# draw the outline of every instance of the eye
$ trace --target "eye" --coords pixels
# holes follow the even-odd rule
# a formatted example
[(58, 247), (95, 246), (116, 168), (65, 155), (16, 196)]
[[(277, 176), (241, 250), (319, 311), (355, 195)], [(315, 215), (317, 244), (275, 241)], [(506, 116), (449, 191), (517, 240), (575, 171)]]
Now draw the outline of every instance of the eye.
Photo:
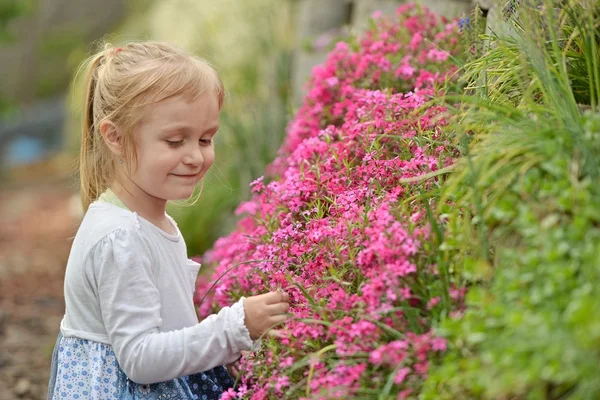
[(174, 141), (166, 140), (166, 144), (167, 143), (169, 147), (175, 148), (179, 147), (183, 144), (183, 140)]
[(204, 145), (208, 146), (212, 145), (213, 141), (212, 139), (200, 139), (200, 143)]

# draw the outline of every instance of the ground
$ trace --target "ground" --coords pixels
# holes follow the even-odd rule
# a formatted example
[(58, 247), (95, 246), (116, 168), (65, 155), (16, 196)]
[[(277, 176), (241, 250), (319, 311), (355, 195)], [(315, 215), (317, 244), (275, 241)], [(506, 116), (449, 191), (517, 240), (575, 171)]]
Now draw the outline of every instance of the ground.
[(63, 286), (64, 273), (71, 242), (78, 226), (77, 206), (73, 196), (74, 190), (64, 180), (55, 182), (23, 187), (0, 187), (0, 349), (0, 400), (32, 399), (46, 399), (47, 385), (49, 376), (51, 355), (64, 311)]

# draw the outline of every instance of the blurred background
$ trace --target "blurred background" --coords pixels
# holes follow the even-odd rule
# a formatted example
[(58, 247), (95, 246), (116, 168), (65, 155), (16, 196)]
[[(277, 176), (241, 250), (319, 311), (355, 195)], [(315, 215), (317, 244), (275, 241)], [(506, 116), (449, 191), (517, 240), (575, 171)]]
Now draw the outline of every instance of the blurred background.
[[(62, 291), (64, 271), (72, 238), (76, 232), (81, 216), (76, 167), (79, 142), (80, 83), (72, 81), (77, 65), (95, 49), (94, 44), (103, 39), (116, 43), (127, 40), (150, 39), (173, 42), (205, 58), (218, 68), (228, 92), (228, 102), (221, 116), (221, 128), (216, 145), (217, 159), (205, 183), (201, 199), (194, 206), (172, 205), (169, 211), (176, 219), (187, 241), (190, 257), (209, 249), (216, 238), (229, 232), (235, 224), (234, 208), (249, 196), (248, 183), (260, 176), (274, 157), (285, 133), (285, 126), (302, 100), (303, 87), (313, 66), (321, 62), (338, 36), (364, 29), (372, 11), (379, 10), (390, 15), (402, 0), (191, 0), (0, 0), (0, 199), (0, 399), (45, 399), (51, 354), (64, 310)], [(454, 16), (471, 7), (471, 0), (423, 0), (425, 4), (448, 16)]]

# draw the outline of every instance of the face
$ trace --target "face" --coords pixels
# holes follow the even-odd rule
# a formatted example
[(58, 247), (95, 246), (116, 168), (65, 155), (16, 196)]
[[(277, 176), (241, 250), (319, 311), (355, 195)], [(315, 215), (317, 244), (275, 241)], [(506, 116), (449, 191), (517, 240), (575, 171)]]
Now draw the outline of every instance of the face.
[(152, 197), (164, 200), (180, 200), (189, 198), (193, 193), (195, 186), (206, 173), (214, 161), (213, 138), (219, 128), (219, 108), (216, 96), (204, 95), (195, 100), (189, 101), (181, 97), (175, 97), (164, 100), (148, 108), (144, 116), (133, 132), (138, 164), (134, 166), (130, 175), (132, 181), (143, 191)]

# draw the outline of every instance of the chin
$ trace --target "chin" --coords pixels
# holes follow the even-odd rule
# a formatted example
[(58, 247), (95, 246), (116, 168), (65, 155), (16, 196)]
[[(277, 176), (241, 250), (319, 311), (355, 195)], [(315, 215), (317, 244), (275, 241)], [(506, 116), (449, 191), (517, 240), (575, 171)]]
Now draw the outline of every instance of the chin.
[(178, 200), (176, 201), (186, 200), (190, 198), (194, 193), (194, 189), (192, 188), (191, 190), (187, 191), (179, 191), (175, 193), (170, 196), (169, 200)]

